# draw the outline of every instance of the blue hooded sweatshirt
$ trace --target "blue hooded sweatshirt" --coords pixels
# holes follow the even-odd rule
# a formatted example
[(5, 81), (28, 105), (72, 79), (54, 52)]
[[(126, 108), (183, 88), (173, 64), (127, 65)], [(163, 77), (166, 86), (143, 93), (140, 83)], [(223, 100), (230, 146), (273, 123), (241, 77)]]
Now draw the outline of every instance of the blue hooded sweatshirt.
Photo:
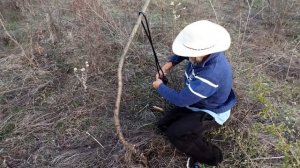
[[(236, 103), (236, 97), (233, 91), (232, 87), (233, 83), (233, 79), (231, 66), (227, 60), (223, 52), (211, 54), (206, 60), (199, 63), (194, 64), (189, 61), (186, 67), (185, 76), (185, 87), (180, 90), (179, 92), (171, 88), (164, 84), (161, 84), (158, 89), (158, 93), (164, 98), (171, 103), (177, 106), (182, 107), (195, 108), (202, 109), (206, 109), (215, 113), (222, 113), (227, 111), (231, 109)], [(174, 55), (170, 58), (170, 62), (172, 62), (173, 66), (181, 62), (188, 57), (183, 57)]]

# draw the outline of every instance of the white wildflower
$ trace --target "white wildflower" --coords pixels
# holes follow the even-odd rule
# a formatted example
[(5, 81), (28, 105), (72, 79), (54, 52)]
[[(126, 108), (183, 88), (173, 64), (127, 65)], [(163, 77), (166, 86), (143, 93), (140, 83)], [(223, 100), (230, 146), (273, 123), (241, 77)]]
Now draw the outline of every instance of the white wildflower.
[(181, 17), (179, 16), (181, 15), (174, 15), (174, 19), (176, 20)]
[(86, 67), (89, 67), (89, 64), (87, 60), (85, 63)]
[(174, 6), (174, 1), (173, 1), (169, 4), (172, 6)]
[(78, 71), (77, 70), (76, 66), (74, 69), (74, 72)]
[(84, 72), (85, 70), (85, 68), (81, 68), (81, 71)]

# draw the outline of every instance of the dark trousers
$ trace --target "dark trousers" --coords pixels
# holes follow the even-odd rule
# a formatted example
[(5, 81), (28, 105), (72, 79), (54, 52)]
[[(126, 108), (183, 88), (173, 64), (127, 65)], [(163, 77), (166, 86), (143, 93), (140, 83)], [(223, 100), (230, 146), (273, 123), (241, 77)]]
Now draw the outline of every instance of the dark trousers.
[(205, 133), (214, 129), (215, 129), (221, 126), (208, 114), (204, 112), (194, 112), (186, 108), (180, 108), (178, 107), (168, 112), (159, 122), (158, 127), (164, 132), (165, 132), (171, 143), (180, 151), (186, 154), (190, 157), (195, 161), (209, 165), (218, 165), (223, 159), (222, 151), (215, 145), (207, 141), (205, 137)]

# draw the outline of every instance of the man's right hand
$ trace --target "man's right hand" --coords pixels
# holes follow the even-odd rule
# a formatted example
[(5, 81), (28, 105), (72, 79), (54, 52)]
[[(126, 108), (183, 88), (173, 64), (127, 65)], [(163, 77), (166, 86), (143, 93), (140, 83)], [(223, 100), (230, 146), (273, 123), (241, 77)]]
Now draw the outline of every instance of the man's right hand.
[[(159, 73), (156, 74), (156, 78), (164, 77), (163, 76), (164, 73), (165, 77), (168, 72), (172, 67), (173, 66), (171, 62), (166, 63), (162, 68), (161, 67), (162, 71), (160, 69)], [(163, 74), (162, 72), (163, 70)]]

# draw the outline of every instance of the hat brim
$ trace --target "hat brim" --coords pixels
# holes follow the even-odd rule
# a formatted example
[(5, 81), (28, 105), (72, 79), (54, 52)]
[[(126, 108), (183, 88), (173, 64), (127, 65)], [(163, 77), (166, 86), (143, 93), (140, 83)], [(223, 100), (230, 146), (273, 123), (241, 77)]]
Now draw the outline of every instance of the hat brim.
[(231, 40), (229, 33), (224, 28), (220, 26), (219, 30), (213, 35), (218, 38), (215, 40), (215, 44), (213, 46), (206, 49), (198, 50), (189, 48), (184, 45), (184, 34), (182, 31), (178, 34), (173, 43), (172, 47), (173, 53), (179, 56), (188, 57), (196, 57), (208, 55), (214, 53), (220, 52), (228, 50), (230, 46)]

